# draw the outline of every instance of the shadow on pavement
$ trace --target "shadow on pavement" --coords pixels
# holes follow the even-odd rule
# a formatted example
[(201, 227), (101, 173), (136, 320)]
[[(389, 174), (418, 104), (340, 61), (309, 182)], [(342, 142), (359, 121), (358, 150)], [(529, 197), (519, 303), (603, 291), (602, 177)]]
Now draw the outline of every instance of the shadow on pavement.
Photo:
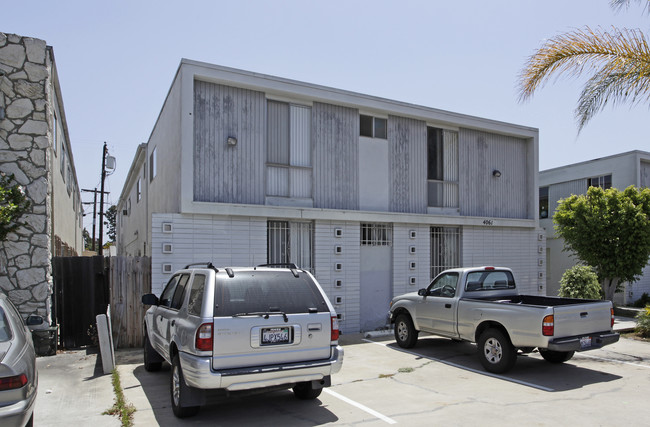
[[(243, 397), (221, 398), (209, 398), (207, 405), (203, 406), (197, 415), (186, 419), (179, 419), (174, 416), (171, 408), (169, 388), (170, 376), (170, 366), (165, 362), (160, 372), (147, 372), (142, 364), (142, 359), (140, 355), (138, 366), (133, 370), (133, 374), (139, 383), (153, 411), (157, 424), (161, 426), (198, 425), (223, 426), (241, 425), (250, 426), (268, 426), (271, 419), (275, 425), (303, 427), (337, 422), (338, 418), (318, 399), (311, 401), (302, 401), (295, 398), (291, 390), (278, 391)], [(133, 363), (136, 356), (130, 356), (131, 360), (120, 358), (119, 363)]]
[(553, 364), (545, 361), (537, 352), (525, 355), (520, 354), (513, 369), (505, 374), (493, 374), (485, 371), (478, 358), (476, 345), (466, 342), (458, 342), (445, 338), (430, 336), (420, 338), (415, 347), (407, 350), (401, 348), (394, 342), (386, 344), (388, 348), (419, 356), (462, 369), (471, 371), (480, 374), (508, 381), (550, 392), (556, 392), (572, 390), (599, 383), (603, 383), (618, 380), (623, 377), (605, 372), (594, 370), (580, 366), (583, 361), (573, 359), (561, 364)]

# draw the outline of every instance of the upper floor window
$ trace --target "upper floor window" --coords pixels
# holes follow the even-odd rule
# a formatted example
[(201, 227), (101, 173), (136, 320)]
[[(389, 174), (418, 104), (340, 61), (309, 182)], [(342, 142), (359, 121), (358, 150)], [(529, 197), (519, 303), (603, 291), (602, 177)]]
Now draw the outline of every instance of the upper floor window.
[(458, 206), (458, 133), (437, 128), (427, 127), (427, 169), (428, 191), (428, 207), (447, 207), (454, 208)]
[(362, 136), (374, 138), (387, 139), (387, 119), (381, 118), (365, 115), (360, 115), (360, 136)]
[(540, 219), (548, 218), (549, 212), (549, 187), (539, 187), (539, 215)]
[(312, 198), (311, 125), (311, 108), (309, 107), (273, 101), (268, 101), (267, 110), (267, 196), (307, 198)]
[(587, 187), (599, 187), (603, 189), (607, 189), (611, 188), (612, 184), (612, 174), (595, 177), (587, 178)]
[(139, 202), (141, 200), (142, 196), (142, 185), (140, 177), (137, 182), (137, 190), (136, 188), (137, 194), (137, 202)]

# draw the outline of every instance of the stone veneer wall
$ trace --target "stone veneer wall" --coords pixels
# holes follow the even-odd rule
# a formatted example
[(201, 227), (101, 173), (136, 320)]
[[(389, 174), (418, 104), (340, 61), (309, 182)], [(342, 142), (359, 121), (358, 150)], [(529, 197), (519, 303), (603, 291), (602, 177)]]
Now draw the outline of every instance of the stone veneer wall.
[(0, 33), (0, 107), (5, 109), (5, 118), (0, 121), (0, 171), (14, 175), (17, 182), (24, 187), (31, 204), (30, 211), (20, 219), (29, 225), (9, 234), (5, 242), (0, 242), (0, 288), (17, 306), (23, 315), (38, 314), (49, 318), (52, 289), (51, 244), (50, 231), (51, 191), (50, 148), (51, 134), (50, 117), (53, 106), (52, 59), (45, 41), (13, 34)]

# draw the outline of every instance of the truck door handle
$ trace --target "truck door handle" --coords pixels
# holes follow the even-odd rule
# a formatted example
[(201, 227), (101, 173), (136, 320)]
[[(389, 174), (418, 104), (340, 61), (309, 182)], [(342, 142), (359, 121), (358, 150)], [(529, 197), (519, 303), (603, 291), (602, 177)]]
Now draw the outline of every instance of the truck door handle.
[(583, 318), (587, 317), (588, 316), (588, 312), (582, 312), (581, 314), (580, 312), (580, 317)]
[(449, 304), (445, 304), (445, 308), (451, 308), (452, 306), (452, 305), (448, 303)]

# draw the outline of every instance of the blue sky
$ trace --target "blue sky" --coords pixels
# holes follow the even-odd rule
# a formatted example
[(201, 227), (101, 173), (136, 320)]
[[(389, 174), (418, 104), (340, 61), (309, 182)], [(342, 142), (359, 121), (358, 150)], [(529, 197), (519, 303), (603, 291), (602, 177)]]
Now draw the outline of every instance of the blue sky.
[[(43, 39), (54, 49), (79, 184), (81, 188), (94, 188), (99, 185), (103, 141), (107, 141), (110, 154), (117, 158), (117, 170), (107, 179), (108, 203), (117, 202), (137, 146), (148, 139), (181, 58), (187, 58), (512, 123), (539, 128), (540, 134), (540, 170), (637, 149), (649, 151), (650, 119), (648, 106), (606, 108), (578, 135), (573, 113), (583, 80), (560, 79), (540, 90), (529, 102), (519, 103), (515, 84), (526, 59), (548, 38), (583, 26), (639, 28), (648, 34), (650, 16), (636, 2), (627, 10), (615, 12), (606, 0), (532, 0), (452, 1), (379, 0), (199, 1), (51, 1), (33, 0), (29, 2), (4, 2), (0, 18), (0, 31)], [(86, 216), (85, 224), (90, 230), (91, 216)], [(87, 193), (83, 198), (90, 202), (93, 196)]]

